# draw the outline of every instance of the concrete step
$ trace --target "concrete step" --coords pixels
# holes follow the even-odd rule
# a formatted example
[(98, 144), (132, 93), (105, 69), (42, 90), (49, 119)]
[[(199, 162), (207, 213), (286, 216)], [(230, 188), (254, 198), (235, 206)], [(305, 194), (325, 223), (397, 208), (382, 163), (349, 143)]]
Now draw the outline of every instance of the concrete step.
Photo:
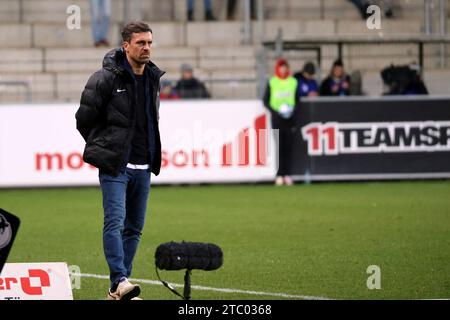
[(107, 48), (68, 48), (64, 49), (60, 48), (48, 48), (43, 50), (45, 59), (45, 65), (44, 67), (46, 72), (62, 72), (66, 73), (81, 72), (94, 72), (102, 67), (103, 56), (111, 49)]
[[(62, 26), (65, 26), (67, 18), (72, 14), (72, 10), (67, 13), (68, 6), (75, 5), (80, 8), (80, 13), (82, 25), (82, 28), (91, 22), (90, 0), (79, 0), (75, 1), (71, 0), (22, 0), (22, 6), (23, 10), (22, 13), (24, 22), (41, 23), (51, 22), (58, 23)], [(110, 18), (111, 22), (119, 22), (123, 21), (123, 0), (111, 0), (111, 14)], [(16, 2), (20, 1), (14, 0)]]
[[(52, 102), (56, 97), (56, 90), (55, 92), (56, 85), (55, 76), (51, 74), (18, 74), (14, 75), (0, 75), (0, 81), (23, 81), (29, 84), (31, 89), (33, 102)], [(14, 102), (23, 103), (27, 102), (26, 90), (21, 86), (8, 86), (0, 84), (0, 103), (10, 103)]]
[(55, 89), (56, 91), (56, 99), (59, 101), (70, 101), (79, 102), (81, 97), (82, 92), (88, 80), (92, 73), (88, 72), (83, 73), (56, 73), (56, 85)]
[(193, 68), (197, 68), (199, 66), (198, 57), (198, 48), (180, 47), (165, 48), (163, 47), (155, 47), (152, 51), (152, 61), (162, 69), (168, 72), (174, 72), (178, 74), (180, 69), (181, 64), (185, 63), (190, 64)]
[[(174, 71), (179, 72), (181, 64), (187, 63), (198, 69), (215, 70), (235, 70), (255, 68), (256, 62), (254, 53), (255, 49), (251, 47), (240, 46), (233, 49), (224, 49), (220, 47), (209, 47), (200, 49), (183, 47), (165, 48), (154, 47), (152, 51), (152, 61), (166, 71)], [(104, 55), (111, 49), (105, 48), (42, 48), (44, 61), (43, 71), (52, 72), (76, 72), (80, 71), (93, 72), (101, 67), (102, 62)], [(76, 58), (72, 57), (76, 51)]]
[(33, 46), (32, 41), (32, 27), (30, 24), (8, 23), (0, 23), (0, 42), (3, 44), (7, 44), (8, 48), (30, 48)]
[(257, 86), (256, 82), (254, 83), (243, 83), (235, 81), (223, 83), (205, 83), (211, 95), (215, 99), (251, 99), (257, 97)]
[[(364, 20), (343, 20), (339, 21), (327, 20), (271, 20), (266, 22), (262, 31), (263, 40), (275, 40), (279, 29), (283, 34), (283, 40), (295, 40), (303, 36), (361, 35), (366, 36), (380, 35), (384, 36), (399, 35), (422, 34), (422, 23), (418, 20), (389, 20), (383, 20), (381, 30), (368, 30)], [(174, 47), (185, 46), (192, 47), (215, 46), (232, 46), (241, 45), (244, 40), (243, 22), (223, 22), (209, 23), (203, 22), (183, 23), (155, 22), (150, 24), (153, 30), (155, 47)], [(7, 41), (9, 46), (13, 48), (34, 47), (93, 47), (93, 42), (90, 24), (85, 25), (80, 29), (69, 30), (62, 24), (53, 22), (54, 23), (0, 23), (0, 39)], [(117, 23), (110, 23), (109, 38), (111, 45), (121, 45), (120, 30), (121, 26)], [(251, 32), (251, 40), (255, 46), (261, 41), (261, 36), (258, 23), (254, 21)], [(450, 33), (450, 19), (446, 30)]]
[(186, 44), (191, 47), (195, 46), (212, 45), (210, 46), (236, 45), (240, 45), (242, 41), (242, 24), (237, 22), (217, 22), (213, 23), (197, 22), (195, 23), (188, 23), (186, 26)]
[(381, 24), (382, 30), (368, 30), (365, 20), (343, 20), (337, 21), (336, 28), (336, 34), (341, 35), (366, 35), (364, 36), (381, 35), (387, 36), (391, 35), (414, 34), (422, 34), (422, 25), (421, 21), (417, 20), (402, 20), (384, 19)]
[(13, 73), (38, 73), (44, 71), (43, 66), (44, 59), (42, 50), (38, 49), (0, 49), (0, 56), (2, 57), (0, 61), (0, 74)]
[(163, 47), (184, 46), (187, 44), (186, 37), (186, 28), (184, 23), (164, 22), (150, 22), (149, 24), (153, 31), (154, 43), (155, 46)]
[[(17, 29), (20, 26), (30, 28), (26, 34), (30, 40), (23, 44), (17, 44), (22, 47), (59, 47), (63, 48), (70, 47), (93, 47), (92, 29), (89, 23), (80, 29), (71, 30), (56, 23), (36, 23), (31, 25), (27, 24), (15, 25)], [(155, 23), (151, 25), (154, 36), (154, 45), (162, 47), (178, 46), (182, 46), (186, 44), (185, 35), (185, 25), (180, 23)], [(108, 38), (112, 46), (118, 46), (122, 43), (120, 34), (121, 26), (117, 23), (111, 23), (110, 25)], [(7, 37), (7, 30), (0, 27), (0, 37)], [(13, 41), (13, 47), (16, 47), (16, 42), (17, 41)], [(32, 37), (33, 42), (30, 41)]]
[(239, 47), (208, 47), (200, 48), (199, 56), (201, 69), (217, 70), (238, 69), (252, 69), (256, 68), (256, 57), (255, 59), (256, 49), (252, 46), (241, 46)]
[[(0, 72), (7, 74), (21, 73), (60, 72), (70, 73), (85, 72), (93, 72), (101, 68), (103, 57), (112, 48), (85, 48), (80, 48), (0, 49), (2, 60), (0, 64)], [(258, 48), (253, 46), (246, 46), (224, 47), (210, 46), (208, 47), (171, 47), (155, 47), (152, 51), (152, 61), (171, 75), (178, 77), (181, 64), (186, 63), (190, 64), (197, 72), (208, 73), (216, 71), (227, 71), (237, 72), (241, 70), (256, 70)], [(348, 68), (363, 70), (374, 70), (392, 63), (403, 63), (418, 62), (418, 45), (388, 45), (355, 45), (343, 47), (344, 61)], [(306, 61), (318, 62), (315, 51), (286, 51), (284, 56), (290, 62), (292, 70), (300, 70)], [(430, 69), (440, 69), (441, 45), (426, 45), (424, 49), (425, 59), (425, 68)], [(328, 71), (338, 54), (336, 46), (332, 45), (321, 45), (322, 55), (322, 69)], [(271, 73), (277, 56), (272, 50), (267, 56), (269, 63), (267, 70)], [(450, 55), (450, 45), (445, 45), (444, 50), (444, 56), (448, 59)]]
[[(264, 40), (275, 40), (280, 29), (282, 32), (282, 36), (284, 40), (295, 40), (302, 36), (310, 36), (314, 35), (321, 36), (331, 36), (336, 34), (336, 23), (331, 20), (300, 20), (296, 21), (274, 20), (269, 20), (264, 25), (263, 33), (264, 37)], [(258, 27), (259, 28), (257, 21), (252, 24), (253, 36), (253, 42), (256, 44), (260, 42)]]
[(424, 72), (424, 81), (430, 93), (436, 95), (449, 95), (450, 72), (444, 70), (436, 70), (429, 72)]
[(16, 23), (20, 21), (20, 2), (16, 0), (4, 0), (0, 1), (0, 21), (3, 23)]
[[(61, 26), (60, 24), (51, 23), (46, 23), (44, 24), (34, 24), (32, 29), (33, 33), (33, 47), (56, 47), (63, 48), (86, 47), (93, 47), (93, 42), (90, 25), (78, 30), (77, 29), (71, 30)], [(119, 37), (119, 28), (118, 24), (111, 24), (109, 32), (109, 39), (112, 44), (118, 43)]]
[[(432, 70), (434, 71), (428, 71), (424, 73), (424, 81), (427, 88), (430, 94), (435, 95), (449, 95), (449, 91), (448, 84), (450, 81), (450, 73), (446, 71)], [(384, 90), (383, 86), (383, 82), (379, 72), (362, 72), (363, 80), (363, 90), (367, 95), (374, 96), (379, 96)]]
[[(264, 0), (265, 17), (270, 20), (313, 20), (317, 19), (346, 20), (359, 20), (360, 16), (357, 10), (349, 1), (343, 0)], [(66, 11), (70, 5), (78, 5), (81, 10), (81, 19), (84, 24), (91, 21), (89, 0), (79, 0), (75, 1), (67, 0), (1, 0), (0, 5), (0, 16), (2, 22), (52, 22), (64, 24), (69, 15)], [(186, 21), (186, 0), (171, 0), (167, 1), (153, 0), (127, 0), (129, 20), (145, 20), (153, 22)], [(394, 0), (394, 13), (397, 18), (417, 19), (422, 20), (424, 9), (423, 0)], [(111, 0), (111, 22), (122, 22), (125, 8), (123, 0)], [(214, 0), (213, 5), (214, 15), (221, 21), (226, 20), (226, 10), (227, 0)], [(204, 16), (203, 0), (196, 0), (195, 11), (195, 21), (204, 21)], [(244, 11), (242, 1), (239, 1), (236, 7), (236, 20), (243, 20)], [(436, 16), (439, 10), (439, 0), (434, 0), (434, 12)], [(450, 12), (450, 1), (446, 0), (447, 12)]]

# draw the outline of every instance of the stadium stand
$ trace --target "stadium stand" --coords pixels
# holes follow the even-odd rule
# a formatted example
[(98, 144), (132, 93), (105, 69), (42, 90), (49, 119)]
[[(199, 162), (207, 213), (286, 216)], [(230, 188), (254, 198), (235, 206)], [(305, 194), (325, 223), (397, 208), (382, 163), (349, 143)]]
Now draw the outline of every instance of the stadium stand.
[[(25, 102), (78, 101), (83, 87), (89, 75), (101, 66), (101, 58), (108, 48), (93, 48), (90, 25), (89, 0), (19, 0), (2, 0), (0, 4), (0, 40), (4, 44), (0, 50), (0, 102)], [(196, 8), (197, 20), (193, 22), (186, 22), (186, 5), (184, 0), (164, 1), (151, 0), (141, 1), (134, 0), (132, 6), (127, 8), (129, 18), (141, 18), (150, 23), (155, 35), (153, 61), (167, 72), (166, 79), (177, 79), (181, 63), (188, 63), (192, 65), (197, 76), (204, 81), (214, 98), (257, 98), (257, 67), (261, 36), (258, 32), (259, 25), (257, 21), (252, 21), (251, 44), (244, 44), (243, 23), (244, 8), (239, 6), (235, 22), (226, 20), (226, 0), (214, 0), (214, 14), (219, 20), (215, 22), (202, 21), (203, 1), (198, 1)], [(393, 35), (419, 36), (424, 34), (424, 0), (396, 0), (395, 19), (382, 19), (382, 30), (369, 31), (352, 3), (342, 0), (311, 1), (307, 0), (265, 0), (264, 40), (274, 40), (281, 28), (284, 40), (297, 40), (299, 36), (318, 37), (333, 37), (374, 34), (387, 37)], [(381, 69), (393, 63), (398, 64), (417, 62), (417, 46), (406, 44), (373, 45), (356, 45), (344, 48), (345, 62), (349, 72), (356, 70), (362, 71), (364, 91), (371, 95), (379, 95), (382, 91)], [(424, 77), (431, 94), (447, 94), (450, 77), (450, 45), (425, 45)], [(110, 38), (115, 45), (119, 44), (119, 31), (124, 19), (125, 9), (123, 0), (112, 0), (112, 13)], [(67, 6), (77, 4), (81, 9), (81, 30), (66, 29)], [(304, 62), (315, 57), (311, 52), (287, 52), (286, 56), (294, 70), (300, 69)], [(320, 73), (326, 75), (337, 54), (335, 46), (322, 45), (323, 58)], [(439, 32), (439, 11), (436, 6), (433, 12), (432, 30)], [(446, 31), (449, 32), (450, 0), (446, 0)], [(275, 56), (270, 54), (267, 70), (272, 70)], [(13, 85), (7, 82), (18, 83), (22, 85)]]

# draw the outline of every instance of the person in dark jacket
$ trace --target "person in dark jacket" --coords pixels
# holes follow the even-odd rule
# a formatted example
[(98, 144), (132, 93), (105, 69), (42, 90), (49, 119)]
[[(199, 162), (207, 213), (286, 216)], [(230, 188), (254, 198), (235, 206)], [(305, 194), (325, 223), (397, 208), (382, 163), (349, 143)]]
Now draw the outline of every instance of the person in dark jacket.
[(336, 60), (333, 64), (330, 74), (322, 83), (320, 89), (320, 96), (350, 96), (350, 77), (345, 73), (344, 66), (341, 60)]
[(318, 85), (315, 79), (315, 72), (316, 74), (315, 65), (311, 62), (306, 62), (302, 70), (294, 74), (294, 77), (297, 79), (299, 88), (300, 96), (303, 97), (313, 97), (318, 96)]
[(384, 84), (387, 90), (384, 94), (389, 95), (427, 95), (428, 91), (426, 86), (421, 76), (420, 67), (414, 64), (409, 65), (404, 65), (396, 66), (392, 65), (383, 69), (381, 72), (381, 76)]
[(178, 96), (183, 99), (210, 98), (210, 94), (203, 83), (193, 76), (193, 68), (188, 64), (182, 64), (181, 69), (181, 79), (177, 83), (174, 89)]
[(150, 50), (153, 39), (152, 31), (146, 23), (134, 22), (126, 25), (122, 31), (123, 44), (121, 48), (112, 50), (105, 55), (102, 69), (94, 73), (89, 79), (81, 96), (80, 106), (76, 114), (77, 128), (86, 142), (83, 159), (99, 169), (99, 177), (103, 198), (104, 217), (103, 234), (104, 253), (110, 270), (111, 287), (108, 293), (108, 300), (127, 300), (136, 298), (140, 291), (140, 287), (127, 281), (132, 269), (132, 262), (138, 246), (146, 215), (147, 200), (150, 190), (150, 173), (159, 174), (161, 165), (161, 146), (158, 123), (160, 77), (165, 73), (150, 61)]
[(299, 91), (298, 82), (290, 73), (288, 62), (284, 59), (277, 59), (275, 67), (275, 75), (270, 79), (264, 94), (263, 101), (264, 105), (271, 114), (271, 121), (272, 129), (278, 130), (278, 142), (279, 156), (277, 176), (274, 183), (278, 186), (284, 185), (293, 185), (291, 162), (292, 158), (292, 152), (295, 142), (293, 131), (296, 125), (299, 107), (298, 107), (300, 95)]

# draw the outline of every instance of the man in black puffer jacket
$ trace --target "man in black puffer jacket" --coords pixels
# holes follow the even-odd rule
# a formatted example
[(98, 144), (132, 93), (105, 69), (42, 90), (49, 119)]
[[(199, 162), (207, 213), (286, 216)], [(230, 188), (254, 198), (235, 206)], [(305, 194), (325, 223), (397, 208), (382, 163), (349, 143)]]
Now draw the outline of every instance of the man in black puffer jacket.
[(134, 298), (141, 292), (139, 286), (131, 284), (127, 279), (131, 275), (132, 262), (136, 252), (145, 220), (148, 195), (150, 191), (150, 173), (158, 175), (161, 167), (161, 146), (158, 123), (159, 119), (159, 88), (160, 78), (164, 73), (150, 61), (150, 53), (153, 37), (150, 27), (144, 22), (134, 22), (125, 26), (122, 32), (123, 43), (122, 48), (112, 50), (105, 55), (102, 69), (96, 72), (90, 77), (82, 94), (79, 108), (76, 114), (77, 128), (86, 142), (83, 159), (99, 169), (99, 177), (103, 198), (104, 216), (103, 239), (104, 252), (110, 271), (111, 288), (108, 293), (108, 300), (126, 300)]

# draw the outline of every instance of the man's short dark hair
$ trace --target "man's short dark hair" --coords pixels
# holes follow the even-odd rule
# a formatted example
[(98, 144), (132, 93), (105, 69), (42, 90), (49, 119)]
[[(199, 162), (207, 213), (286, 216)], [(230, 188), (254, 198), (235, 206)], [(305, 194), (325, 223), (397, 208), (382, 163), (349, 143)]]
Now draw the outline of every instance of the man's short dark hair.
[(340, 59), (338, 59), (334, 61), (333, 66), (333, 67), (340, 66), (340, 67), (344, 67), (343, 61)]
[(315, 71), (315, 66), (312, 62), (308, 62), (304, 65), (303, 70), (303, 71), (311, 75), (315, 75), (316, 69)]
[(152, 30), (147, 23), (139, 21), (135, 21), (137, 22), (131, 22), (126, 25), (122, 30), (121, 34), (122, 36), (122, 40), (125, 42), (131, 42), (132, 35), (133, 33), (137, 33), (148, 32), (153, 33)]

